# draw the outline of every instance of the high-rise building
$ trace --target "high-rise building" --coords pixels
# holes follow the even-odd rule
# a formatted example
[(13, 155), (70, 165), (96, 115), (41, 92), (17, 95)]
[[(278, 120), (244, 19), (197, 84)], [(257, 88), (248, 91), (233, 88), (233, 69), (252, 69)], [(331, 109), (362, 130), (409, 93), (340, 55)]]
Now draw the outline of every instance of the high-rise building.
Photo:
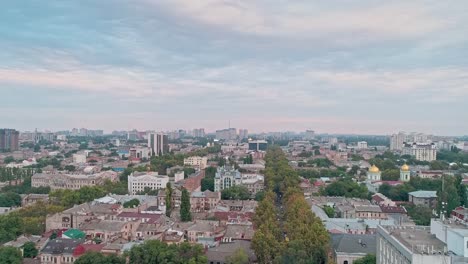
[(239, 129), (239, 138), (240, 140), (247, 139), (248, 139), (248, 130), (246, 129)]
[(216, 139), (223, 140), (235, 140), (237, 137), (237, 130), (234, 128), (229, 128), (227, 129), (217, 130), (216, 133)]
[(304, 137), (304, 140), (311, 140), (315, 139), (315, 131), (313, 130), (306, 130)]
[(402, 132), (397, 133), (399, 134), (393, 134), (390, 139), (390, 150), (394, 150), (401, 151), (403, 148), (403, 144), (408, 141), (408, 137), (406, 133)]
[(361, 142), (357, 142), (357, 148), (360, 149), (367, 149), (368, 147), (368, 145), (366, 141), (359, 141)]
[(251, 140), (253, 141), (249, 141), (249, 150), (254, 151), (266, 151), (266, 150), (268, 146), (268, 142), (264, 140)]
[(436, 160), (437, 154), (437, 149), (435, 144), (433, 143), (404, 143), (403, 149), (402, 150), (402, 154), (405, 155), (410, 155), (416, 158), (417, 160), (422, 161), (432, 161)]
[(148, 147), (150, 147), (155, 156), (156, 155), (161, 155), (165, 154), (169, 152), (168, 141), (168, 136), (162, 133), (158, 133), (150, 132), (148, 134)]
[(204, 128), (200, 128), (198, 129), (194, 129), (193, 132), (193, 137), (198, 138), (205, 137), (205, 132)]
[(9, 151), (15, 151), (19, 149), (19, 132), (13, 129), (0, 129), (0, 150), (4, 151), (8, 150)]

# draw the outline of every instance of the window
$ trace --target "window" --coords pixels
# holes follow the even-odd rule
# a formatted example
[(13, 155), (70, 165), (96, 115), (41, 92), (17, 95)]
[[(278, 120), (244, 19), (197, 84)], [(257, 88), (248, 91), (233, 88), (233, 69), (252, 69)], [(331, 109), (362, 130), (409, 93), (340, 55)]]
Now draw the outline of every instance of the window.
[(346, 260), (342, 263), (344, 264), (348, 264), (348, 261)]

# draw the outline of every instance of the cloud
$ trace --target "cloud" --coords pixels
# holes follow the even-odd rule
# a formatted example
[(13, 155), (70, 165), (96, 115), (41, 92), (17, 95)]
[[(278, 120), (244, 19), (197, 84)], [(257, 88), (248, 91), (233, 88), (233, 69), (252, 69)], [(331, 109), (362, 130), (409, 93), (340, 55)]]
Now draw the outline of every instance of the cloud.
[(159, 8), (165, 8), (177, 15), (179, 19), (187, 19), (194, 22), (238, 33), (268, 37), (284, 37), (296, 39), (314, 39), (320, 41), (333, 38), (336, 42), (344, 45), (364, 41), (403, 39), (413, 39), (444, 28), (446, 21), (431, 15), (426, 6), (405, 2), (370, 5), (358, 8), (323, 8), (312, 2), (308, 5), (289, 2), (287, 6), (283, 6), (277, 9), (270, 7), (275, 5), (274, 1), (267, 1), (263, 5), (253, 1), (232, 1), (200, 0), (196, 1), (186, 0), (163, 0), (161, 1), (147, 1)]

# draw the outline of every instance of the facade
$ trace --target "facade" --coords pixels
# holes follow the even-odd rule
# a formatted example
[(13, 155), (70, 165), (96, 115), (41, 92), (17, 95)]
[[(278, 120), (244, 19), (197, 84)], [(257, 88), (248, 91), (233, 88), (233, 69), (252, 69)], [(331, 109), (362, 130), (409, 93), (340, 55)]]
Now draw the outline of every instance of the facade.
[(148, 142), (147, 146), (152, 149), (152, 153), (157, 156), (162, 155), (169, 152), (168, 137), (168, 136), (162, 133), (151, 133), (151, 132), (147, 134)]
[(113, 171), (104, 171), (99, 173), (86, 175), (84, 174), (76, 174), (54, 173), (38, 173), (34, 174), (31, 178), (31, 187), (45, 187), (49, 186), (51, 190), (62, 189), (66, 189), (77, 190), (81, 188), (86, 186), (90, 186), (101, 185), (107, 180), (114, 182), (118, 180), (118, 174)]
[(13, 129), (0, 129), (0, 150), (5, 151), (17, 151), (19, 148), (19, 132)]
[(166, 186), (169, 181), (169, 177), (165, 175), (159, 175), (155, 172), (142, 173), (144, 174), (137, 173), (133, 173), (128, 176), (128, 193), (134, 195), (140, 192), (144, 191), (145, 188), (149, 188), (153, 190), (166, 188)]
[(193, 137), (197, 138), (201, 138), (205, 137), (205, 130), (204, 128), (200, 128), (198, 129), (194, 129), (192, 135), (193, 133)]
[(430, 227), (414, 226), (379, 226), (377, 230), (377, 263), (382, 264), (390, 264), (397, 263), (408, 264), (451, 263), (455, 264), (462, 263), (468, 263), (468, 230), (465, 225), (444, 220), (432, 219)]
[(78, 164), (85, 164), (86, 162), (86, 155), (84, 154), (73, 154), (73, 163)]
[(305, 131), (304, 140), (311, 140), (315, 139), (315, 131), (313, 130), (307, 130)]
[(219, 192), (212, 192), (208, 190), (207, 190), (203, 192), (192, 192), (190, 196), (190, 200), (191, 210), (193, 212), (203, 212), (208, 211), (215, 208), (217, 206), (221, 199), (221, 193)]
[(41, 260), (40, 264), (63, 264), (74, 263), (77, 258), (76, 253), (74, 256), (74, 251), (79, 245), (84, 243), (86, 241), (83, 239), (73, 239), (57, 238), (49, 241), (48, 242), (41, 251), (37, 258)]
[(193, 156), (192, 157), (186, 158), (184, 160), (184, 165), (189, 166), (195, 167), (201, 169), (205, 169), (207, 166), (207, 157)]
[(216, 133), (216, 139), (223, 140), (235, 140), (237, 137), (237, 132), (235, 128), (229, 128), (227, 129), (217, 130)]
[(266, 151), (268, 144), (268, 142), (264, 140), (252, 140), (254, 141), (249, 141), (249, 150), (254, 151)]
[(216, 192), (220, 192), (225, 189), (229, 188), (235, 185), (240, 185), (242, 182), (242, 176), (240, 172), (233, 167), (227, 166), (223, 166), (225, 167), (219, 167), (217, 170), (215, 177), (215, 182), (214, 191)]
[(390, 140), (390, 150), (397, 151), (401, 151), (403, 148), (404, 142), (406, 142), (408, 141), (408, 137), (406, 133), (402, 132), (397, 133), (399, 134), (395, 134), (391, 135)]
[(21, 206), (23, 207), (28, 206), (40, 201), (41, 202), (48, 203), (49, 199), (49, 198), (48, 194), (27, 194), (22, 198), (22, 202)]
[(241, 184), (247, 188), (252, 197), (255, 197), (256, 193), (264, 190), (264, 177), (263, 175), (255, 174), (242, 174)]
[(381, 180), (381, 173), (378, 167), (374, 165), (369, 169), (369, 171), (367, 173), (367, 179), (366, 179), (368, 182), (379, 181)]
[(400, 169), (400, 181), (405, 182), (409, 182), (411, 177), (411, 174), (410, 169), (408, 165), (404, 164)]
[(131, 148), (129, 151), (129, 157), (131, 158), (144, 159), (149, 160), (151, 157), (153, 152), (151, 147), (137, 147), (135, 148)]
[(355, 212), (355, 217), (361, 219), (386, 219), (388, 218), (386, 214), (387, 213), (382, 212), (380, 206), (376, 205), (356, 205), (354, 210)]
[(366, 141), (359, 141), (361, 142), (357, 142), (357, 148), (360, 149), (367, 149), (368, 147), (368, 145)]
[(246, 129), (239, 129), (239, 138), (240, 140), (247, 139), (248, 139), (248, 130)]
[(409, 198), (409, 202), (413, 203), (415, 205), (419, 205), (432, 208), (435, 208), (437, 204), (437, 192), (435, 191), (416, 191), (408, 193)]
[(437, 149), (435, 144), (433, 143), (415, 143), (409, 144), (405, 143), (402, 152), (403, 155), (409, 155), (414, 156), (417, 160), (424, 161), (432, 161), (436, 160), (437, 154)]

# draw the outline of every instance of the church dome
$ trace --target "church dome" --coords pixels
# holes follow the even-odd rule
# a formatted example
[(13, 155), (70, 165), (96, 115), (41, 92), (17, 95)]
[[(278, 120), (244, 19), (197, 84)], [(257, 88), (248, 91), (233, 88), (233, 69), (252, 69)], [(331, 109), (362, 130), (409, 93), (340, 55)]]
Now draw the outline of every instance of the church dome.
[(380, 172), (379, 168), (377, 166), (373, 165), (369, 170), (369, 172), (373, 173), (377, 173)]
[(406, 164), (405, 164), (401, 167), (401, 171), (409, 171), (410, 169), (408, 165)]

